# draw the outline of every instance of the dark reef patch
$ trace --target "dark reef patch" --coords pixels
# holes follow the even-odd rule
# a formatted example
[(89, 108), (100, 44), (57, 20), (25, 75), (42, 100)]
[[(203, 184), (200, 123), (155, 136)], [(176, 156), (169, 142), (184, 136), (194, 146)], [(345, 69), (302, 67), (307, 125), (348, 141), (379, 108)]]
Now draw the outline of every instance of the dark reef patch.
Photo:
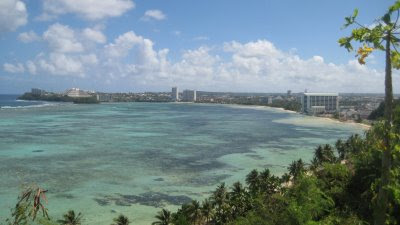
[(195, 176), (188, 178), (187, 182), (193, 185), (199, 186), (197, 185), (204, 186), (210, 186), (218, 184), (222, 181), (232, 176), (233, 175), (226, 174), (221, 174), (223, 175), (204, 176)]
[(165, 180), (162, 178), (157, 178), (153, 180), (155, 181), (159, 181), (160, 182)]
[(192, 199), (187, 196), (183, 195), (168, 195), (163, 193), (157, 192), (146, 192), (139, 195), (130, 195), (118, 194), (115, 196), (104, 196), (100, 198), (96, 198), (94, 199), (99, 205), (104, 206), (109, 204), (113, 201), (115, 205), (122, 206), (130, 206), (133, 204), (138, 204), (160, 208), (165, 206), (167, 204), (177, 205), (181, 205), (190, 202)]
[(275, 164), (264, 164), (263, 167), (268, 168), (278, 167), (282, 168), (286, 168), (287, 166)]
[(106, 197), (104, 198), (99, 199), (101, 198), (94, 198), (94, 202), (95, 201), (101, 206), (105, 206), (110, 204), (111, 200)]
[(44, 150), (34, 150), (31, 152), (36, 153), (44, 152)]
[(261, 160), (265, 158), (261, 156), (256, 154), (246, 154), (246, 156), (256, 160)]
[(76, 197), (71, 194), (66, 193), (64, 194), (58, 194), (54, 197), (59, 198), (73, 199)]

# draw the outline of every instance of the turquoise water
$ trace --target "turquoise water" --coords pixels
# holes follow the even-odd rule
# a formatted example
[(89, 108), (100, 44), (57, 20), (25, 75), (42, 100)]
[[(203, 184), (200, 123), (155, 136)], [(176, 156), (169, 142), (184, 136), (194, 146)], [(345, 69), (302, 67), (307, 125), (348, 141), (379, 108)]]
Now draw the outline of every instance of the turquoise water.
[(222, 105), (163, 103), (114, 103), (112, 104), (88, 105), (58, 104), (40, 107), (4, 108), (0, 109), (0, 209), (0, 216), (2, 220), (7, 216), (10, 208), (14, 205), (21, 186), (26, 183), (36, 183), (49, 191), (48, 195), (50, 214), (56, 219), (71, 208), (84, 214), (85, 224), (108, 224), (120, 213), (124, 213), (136, 224), (151, 224), (156, 213), (163, 206), (175, 211), (179, 205), (192, 199), (202, 200), (221, 182), (232, 183), (238, 180), (243, 181), (247, 173), (254, 168), (269, 168), (276, 174), (282, 174), (291, 161), (300, 158), (309, 161), (316, 144), (333, 143), (339, 138), (344, 138), (354, 133), (363, 133), (363, 127), (315, 118), (264, 107), (246, 107)]

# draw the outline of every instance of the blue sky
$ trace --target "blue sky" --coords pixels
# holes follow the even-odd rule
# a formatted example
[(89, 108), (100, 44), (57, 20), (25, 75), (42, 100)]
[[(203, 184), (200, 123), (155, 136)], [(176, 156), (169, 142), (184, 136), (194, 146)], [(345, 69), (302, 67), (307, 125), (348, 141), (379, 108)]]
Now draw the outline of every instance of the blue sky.
[[(284, 92), (288, 89), (298, 92), (307, 89), (311, 91), (356, 92), (383, 92), (383, 54), (375, 53), (367, 62), (367, 66), (360, 66), (354, 57), (355, 53), (349, 53), (337, 44), (338, 38), (349, 34), (350, 29), (340, 30), (344, 20), (356, 7), (360, 10), (359, 21), (367, 26), (383, 14), (394, 1), (380, 0), (331, 1), (309, 0), (300, 1), (232, 0), (101, 0), (0, 0), (0, 93), (21, 93), (35, 87), (56, 91), (61, 91), (71, 87), (110, 92), (123, 91), (167, 91), (173, 86), (213, 91)], [(398, 82), (398, 76), (396, 71), (393, 79)]]

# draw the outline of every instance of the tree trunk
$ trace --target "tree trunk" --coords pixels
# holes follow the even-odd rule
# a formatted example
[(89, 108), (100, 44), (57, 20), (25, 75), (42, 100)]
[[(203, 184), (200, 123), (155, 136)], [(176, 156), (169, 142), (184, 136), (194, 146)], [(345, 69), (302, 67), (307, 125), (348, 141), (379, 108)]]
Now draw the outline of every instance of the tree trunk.
[(391, 161), (391, 152), (392, 146), (390, 138), (390, 134), (392, 126), (393, 97), (392, 82), (391, 54), (390, 50), (391, 34), (389, 31), (386, 38), (386, 57), (385, 80), (385, 103), (384, 116), (385, 120), (384, 125), (384, 147), (382, 157), (381, 182), (375, 212), (375, 218), (374, 225), (381, 225), (385, 224), (387, 208), (388, 204), (388, 192), (387, 187), (389, 183), (390, 179)]

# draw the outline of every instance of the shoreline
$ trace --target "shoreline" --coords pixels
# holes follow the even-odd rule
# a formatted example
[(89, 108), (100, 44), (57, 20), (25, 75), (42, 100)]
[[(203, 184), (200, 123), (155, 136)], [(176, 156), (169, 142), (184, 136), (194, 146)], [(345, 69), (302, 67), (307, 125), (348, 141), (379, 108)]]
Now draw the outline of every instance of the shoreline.
[(360, 126), (368, 130), (369, 129), (373, 126), (367, 124), (359, 123), (352, 121), (341, 121), (337, 119), (333, 118), (323, 117), (316, 117), (318, 118), (325, 119), (330, 121), (339, 123), (348, 124), (359, 126)]
[[(371, 125), (360, 123), (359, 123), (352, 121), (342, 121), (334, 118), (324, 117), (313, 116), (300, 113), (300, 112), (289, 110), (283, 109), (285, 108), (267, 106), (261, 105), (250, 105), (232, 104), (219, 104), (222, 105), (227, 105), (238, 106), (242, 108), (262, 108), (275, 109), (283, 112), (296, 114), (305, 116), (311, 118), (316, 118), (337, 123), (348, 124), (362, 127), (368, 130), (369, 129), (371, 128)], [(208, 104), (206, 103), (199, 103), (202, 104)]]
[[(357, 123), (353, 121), (342, 121), (338, 119), (326, 117), (322, 117), (314, 116), (303, 114), (299, 112), (285, 109), (280, 107), (275, 107), (263, 105), (255, 105), (235, 104), (211, 103), (206, 103), (186, 102), (157, 102), (159, 103), (163, 103), (184, 104), (189, 104), (210, 105), (218, 105), (233, 106), (243, 108), (250, 108), (255, 109), (259, 108), (275, 110), (283, 112), (288, 113), (303, 115), (309, 117), (323, 119), (327, 121), (336, 122), (336, 123), (349, 124), (362, 127), (367, 130), (371, 128), (371, 125), (361, 123)], [(52, 103), (53, 102), (59, 102), (57, 101), (46, 101), (40, 100), (39, 101)], [(38, 100), (22, 100), (28, 102), (32, 101), (33, 102), (37, 102)], [(128, 103), (126, 102), (111, 102), (114, 103)], [(147, 103), (145, 102), (138, 102), (141, 103)], [(155, 103), (153, 102), (147, 102), (150, 103)], [(134, 103), (136, 102), (132, 102), (130, 103)]]

